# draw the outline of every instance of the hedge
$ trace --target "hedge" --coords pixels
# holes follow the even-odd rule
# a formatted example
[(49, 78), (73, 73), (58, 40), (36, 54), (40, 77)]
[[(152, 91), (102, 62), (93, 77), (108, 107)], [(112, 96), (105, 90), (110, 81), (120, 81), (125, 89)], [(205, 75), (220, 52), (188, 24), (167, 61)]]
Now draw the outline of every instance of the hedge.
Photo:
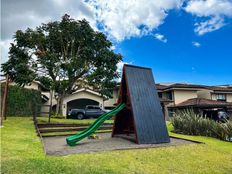
[[(41, 104), (42, 101), (41, 96), (41, 92), (33, 89), (27, 89), (22, 87), (14, 86), (9, 86), (9, 93), (7, 103), (7, 116), (31, 116), (33, 113), (33, 106), (35, 106), (37, 104)], [(4, 90), (4, 85), (2, 85), (1, 88), (1, 100), (2, 98), (3, 100)], [(1, 101), (1, 107), (2, 105), (2, 100)]]

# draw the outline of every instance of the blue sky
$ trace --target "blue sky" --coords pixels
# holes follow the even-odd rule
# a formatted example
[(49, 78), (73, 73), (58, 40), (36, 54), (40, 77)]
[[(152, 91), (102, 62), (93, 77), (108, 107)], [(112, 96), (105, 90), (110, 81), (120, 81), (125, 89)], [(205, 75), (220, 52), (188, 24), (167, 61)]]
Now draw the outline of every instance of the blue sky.
[[(174, 11), (170, 12), (165, 21), (165, 23), (151, 33), (162, 33), (167, 39), (166, 43), (154, 38), (154, 34), (137, 38), (133, 38), (127, 39), (120, 43), (118, 43), (115, 51), (121, 53), (124, 57), (124, 61), (141, 66), (152, 67), (156, 82), (185, 82), (189, 83), (213, 85), (228, 84), (232, 84), (232, 25), (230, 24), (216, 31), (211, 32), (204, 35), (200, 36), (193, 31), (195, 21), (198, 19), (190, 14), (184, 12)], [(200, 43), (199, 47), (194, 46), (193, 42)]]
[(118, 64), (118, 68), (125, 63), (131, 63), (140, 66), (152, 67), (156, 82), (182, 82), (211, 85), (232, 84), (232, 0), (122, 0), (69, 0), (68, 2), (65, 0), (19, 0), (2, 0), (1, 3), (1, 63), (8, 60), (8, 51), (14, 32), (19, 29), (24, 30), (28, 27), (32, 28), (51, 21), (60, 20), (64, 14), (68, 14), (75, 19), (86, 19), (94, 29), (105, 33), (110, 40), (114, 43), (114, 51), (123, 55), (124, 60)]

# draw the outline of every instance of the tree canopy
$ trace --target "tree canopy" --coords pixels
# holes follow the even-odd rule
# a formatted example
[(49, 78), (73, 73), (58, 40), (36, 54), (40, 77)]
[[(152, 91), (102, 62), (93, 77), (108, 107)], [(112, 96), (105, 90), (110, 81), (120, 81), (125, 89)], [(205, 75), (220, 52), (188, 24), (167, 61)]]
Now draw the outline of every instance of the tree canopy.
[(113, 52), (111, 48), (112, 44), (102, 32), (94, 31), (86, 20), (74, 20), (67, 14), (62, 17), (61, 21), (50, 22), (37, 27), (34, 29), (29, 28), (25, 31), (17, 30), (14, 36), (14, 43), (12, 43), (9, 52), (9, 60), (5, 63), (2, 64), (2, 70), (4, 73), (9, 75), (11, 80), (22, 86), (30, 83), (34, 80), (40, 81), (43, 85), (59, 94), (60, 98), (77, 90), (85, 86), (90, 86), (99, 92), (104, 96), (109, 97), (111, 94), (108, 89), (112, 89), (115, 85), (115, 79), (118, 78), (117, 67), (117, 63), (122, 60), (122, 56)]

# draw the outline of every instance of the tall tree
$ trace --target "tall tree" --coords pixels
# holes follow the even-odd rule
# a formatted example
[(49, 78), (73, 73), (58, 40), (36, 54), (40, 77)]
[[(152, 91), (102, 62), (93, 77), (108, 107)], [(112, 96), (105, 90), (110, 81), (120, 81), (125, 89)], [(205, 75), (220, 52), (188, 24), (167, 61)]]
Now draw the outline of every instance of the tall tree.
[(18, 30), (13, 37), (15, 42), (11, 44), (9, 55), (9, 59), (6, 63), (2, 64), (2, 71), (10, 76), (10, 79), (17, 83), (18, 85), (23, 86), (30, 83), (34, 80), (40, 81), (43, 85), (57, 93), (57, 113), (61, 113), (62, 109), (61, 104), (64, 97), (82, 87), (89, 86), (101, 93), (104, 97), (109, 97), (111, 94), (108, 89), (112, 89), (116, 84), (115, 79), (118, 78), (117, 67), (117, 63), (122, 60), (122, 56), (119, 54), (115, 54), (111, 49), (112, 43), (108, 40), (104, 34), (98, 31), (94, 31), (85, 19), (76, 21), (67, 14), (63, 16), (61, 21), (50, 22), (37, 27), (36, 29), (29, 28), (25, 31)]

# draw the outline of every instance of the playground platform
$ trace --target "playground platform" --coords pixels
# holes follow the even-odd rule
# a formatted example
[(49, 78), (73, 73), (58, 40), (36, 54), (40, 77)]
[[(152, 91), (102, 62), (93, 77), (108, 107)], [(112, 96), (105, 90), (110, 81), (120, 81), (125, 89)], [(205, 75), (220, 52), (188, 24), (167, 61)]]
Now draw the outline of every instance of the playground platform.
[[(192, 144), (196, 143), (196, 142), (175, 138), (170, 138), (170, 143), (154, 144), (137, 144), (130, 140), (129, 138), (125, 139), (125, 137), (121, 137), (120, 135), (112, 138), (110, 133), (100, 133), (96, 135), (98, 135), (99, 139), (90, 139), (86, 138), (82, 141), (78, 143), (78, 145), (71, 147), (67, 145), (66, 140), (65, 140), (67, 136), (47, 137), (43, 137), (44, 150), (45, 150), (47, 155), (56, 156), (62, 156), (71, 154), (86, 153), (100, 152), (107, 151), (121, 150), (138, 149), (157, 148), (162, 147), (175, 146)], [(133, 137), (130, 138), (133, 139)]]

